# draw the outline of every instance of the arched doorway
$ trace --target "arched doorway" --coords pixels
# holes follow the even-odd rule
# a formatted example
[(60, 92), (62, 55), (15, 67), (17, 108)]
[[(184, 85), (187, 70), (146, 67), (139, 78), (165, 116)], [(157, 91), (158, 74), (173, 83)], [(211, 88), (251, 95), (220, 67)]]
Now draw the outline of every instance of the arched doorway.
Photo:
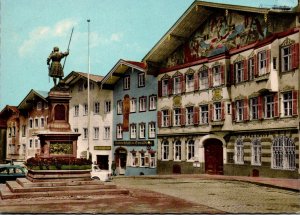
[(115, 158), (116, 168), (117, 172), (121, 175), (124, 175), (125, 173), (126, 168), (127, 154), (127, 150), (124, 148), (120, 147), (115, 150)]
[(205, 173), (210, 174), (214, 174), (223, 175), (223, 150), (222, 143), (220, 140), (216, 139), (208, 139), (204, 141), (205, 157)]

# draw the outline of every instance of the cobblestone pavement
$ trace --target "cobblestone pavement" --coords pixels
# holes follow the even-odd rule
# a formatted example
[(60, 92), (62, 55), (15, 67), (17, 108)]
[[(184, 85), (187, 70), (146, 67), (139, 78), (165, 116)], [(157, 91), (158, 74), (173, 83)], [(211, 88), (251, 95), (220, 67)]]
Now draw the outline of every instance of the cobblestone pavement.
[(231, 213), (300, 213), (300, 196), (298, 192), (284, 190), (282, 189), (273, 188), (237, 181), (231, 181), (213, 180), (197, 178), (169, 177), (158, 178), (136, 177), (117, 177), (113, 180), (117, 185), (128, 188), (136, 188), (149, 190), (180, 198), (194, 203), (204, 205), (223, 211)]

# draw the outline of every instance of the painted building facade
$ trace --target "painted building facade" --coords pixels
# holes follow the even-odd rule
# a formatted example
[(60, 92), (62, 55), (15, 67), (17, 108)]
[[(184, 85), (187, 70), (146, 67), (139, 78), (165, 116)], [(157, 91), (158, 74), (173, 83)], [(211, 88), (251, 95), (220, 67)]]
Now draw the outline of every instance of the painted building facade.
[(100, 87), (100, 83), (103, 77), (101, 76), (89, 74), (90, 83), (89, 84), (90, 89), (89, 94), (90, 99), (89, 100), (90, 107), (88, 107), (88, 74), (80, 72), (72, 72), (64, 79), (66, 84), (70, 87), (71, 97), (70, 103), (69, 120), (72, 131), (81, 133), (77, 142), (77, 157), (87, 157), (87, 153), (89, 153), (89, 158), (102, 169), (110, 170), (112, 159), (112, 120), (113, 114), (112, 110), (113, 100), (113, 91), (101, 88)]
[(156, 78), (152, 75), (147, 74), (146, 69), (146, 65), (143, 63), (120, 60), (112, 69), (102, 81), (103, 86), (109, 86), (113, 87), (113, 146), (114, 159), (116, 167), (116, 173), (122, 175), (151, 175), (156, 174), (157, 145), (156, 134), (156, 130), (157, 126), (156, 122), (157, 94), (157, 87)]
[(164, 36), (156, 44), (143, 59), (149, 66), (148, 71), (158, 71), (158, 107), (157, 120), (159, 129), (158, 134), (158, 173), (198, 173), (297, 178), (299, 174), (299, 28), (299, 18), (297, 9), (285, 10), (246, 7), (195, 1)]

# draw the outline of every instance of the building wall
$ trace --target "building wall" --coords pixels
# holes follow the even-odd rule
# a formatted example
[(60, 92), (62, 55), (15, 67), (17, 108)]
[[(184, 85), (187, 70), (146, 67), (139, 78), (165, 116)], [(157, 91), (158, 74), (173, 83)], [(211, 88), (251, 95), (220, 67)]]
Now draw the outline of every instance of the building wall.
[[(149, 95), (157, 95), (157, 85), (156, 78), (150, 75), (145, 76), (145, 87), (138, 87), (138, 74), (141, 72), (137, 70), (129, 68), (129, 70), (123, 75), (130, 76), (130, 90), (123, 90), (123, 78), (122, 76), (115, 85), (114, 90), (114, 102), (113, 110), (114, 114), (113, 121), (113, 129), (114, 151), (115, 159), (116, 157), (116, 150), (122, 148), (126, 150), (127, 155), (125, 175), (141, 175), (139, 174), (151, 175), (156, 174), (156, 164), (153, 168), (146, 164), (143, 168), (140, 163), (133, 167), (132, 164), (132, 155), (131, 151), (136, 151), (137, 160), (139, 159), (140, 151), (144, 151), (146, 156), (150, 159), (150, 155), (146, 143), (149, 141), (153, 141), (153, 146), (151, 146), (151, 150), (155, 151), (155, 159), (157, 156), (157, 142), (156, 137), (152, 139), (149, 136), (148, 130), (149, 128), (149, 122), (154, 122), (157, 130), (156, 119), (156, 109), (149, 112)], [(136, 98), (137, 102), (136, 111), (135, 113), (129, 113), (129, 130), (123, 133), (123, 139), (117, 139), (117, 124), (123, 124), (124, 114), (117, 114), (117, 105), (118, 101), (123, 100), (125, 95), (129, 95), (129, 98)], [(146, 101), (147, 107), (145, 112), (139, 112), (139, 98), (143, 96), (147, 97)], [(130, 124), (136, 123), (137, 133), (137, 139), (130, 139)], [(145, 138), (141, 139), (138, 134), (139, 130), (139, 123), (145, 123), (146, 129), (146, 134)], [(117, 141), (123, 141), (122, 147)], [(143, 141), (141, 146), (136, 142)]]

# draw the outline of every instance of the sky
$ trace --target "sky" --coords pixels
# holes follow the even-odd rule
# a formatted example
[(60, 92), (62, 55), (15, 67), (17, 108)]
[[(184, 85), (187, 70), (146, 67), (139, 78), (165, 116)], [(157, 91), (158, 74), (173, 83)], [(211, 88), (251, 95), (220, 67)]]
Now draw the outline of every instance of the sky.
[[(72, 71), (88, 72), (88, 26), (87, 19), (90, 19), (90, 73), (105, 76), (120, 59), (140, 61), (171, 27), (193, 2), (193, 0), (0, 0), (0, 111), (7, 105), (18, 106), (31, 89), (37, 90), (48, 91), (53, 87), (53, 81), (49, 80), (46, 60), (55, 45), (62, 51), (66, 51), (73, 26), (74, 30), (70, 46), (70, 53), (66, 60), (64, 71), (66, 77)], [(211, 2), (259, 7), (270, 7), (274, 5), (296, 6), (298, 0), (234, 0), (205, 0)]]

